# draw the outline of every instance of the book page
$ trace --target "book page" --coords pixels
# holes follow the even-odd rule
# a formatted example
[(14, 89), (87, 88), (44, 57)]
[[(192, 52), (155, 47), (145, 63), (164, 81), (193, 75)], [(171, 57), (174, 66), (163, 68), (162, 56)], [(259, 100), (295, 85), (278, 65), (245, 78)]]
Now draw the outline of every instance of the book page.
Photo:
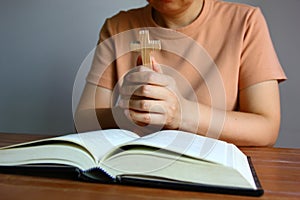
[(182, 154), (207, 161), (221, 164), (226, 166), (228, 165), (227, 158), (227, 143), (219, 140), (205, 137), (194, 134), (188, 133), (181, 131), (168, 130), (164, 130), (153, 134), (142, 137), (129, 143), (131, 145), (142, 145), (155, 147), (159, 149), (166, 149), (178, 153), (178, 156), (182, 155)]
[(11, 164), (24, 164), (28, 163), (32, 164), (39, 163), (52, 163), (67, 164), (78, 167), (84, 170), (94, 166), (91, 162), (95, 164), (109, 151), (119, 145), (139, 138), (139, 136), (131, 132), (118, 129), (112, 129), (110, 130), (102, 130), (83, 133), (77, 133), (71, 134), (28, 142), (12, 145), (0, 148), (1, 154), (0, 164), (6, 163)]
[(59, 137), (53, 139), (60, 140), (61, 140), (73, 142), (80, 145), (84, 147), (93, 155), (95, 160), (98, 161), (108, 152), (110, 151), (117, 146), (139, 138), (139, 136), (129, 131), (118, 129), (109, 129), (105, 130), (93, 131), (90, 132), (74, 134), (67, 135)]
[[(161, 170), (175, 163), (180, 162), (191, 164), (194, 161), (184, 156), (196, 158), (195, 162), (200, 162), (212, 164), (217, 164), (217, 166), (223, 166), (225, 170), (234, 170), (244, 178), (244, 182), (246, 181), (252, 188), (256, 188), (255, 184), (247, 159), (246, 155), (241, 152), (236, 146), (219, 140), (205, 137), (181, 131), (165, 130), (149, 135), (148, 135), (132, 141), (120, 146), (124, 150), (112, 152), (106, 157), (104, 157), (103, 163), (108, 166), (113, 173), (117, 170), (125, 171), (132, 167), (133, 171), (129, 171), (133, 174), (135, 169), (150, 170), (157, 169)], [(154, 160), (160, 158), (161, 162), (154, 162)], [(131, 146), (135, 148), (126, 148)], [(138, 162), (138, 157), (140, 158), (140, 162)], [(146, 157), (150, 157), (147, 161)]]
[(246, 179), (252, 186), (252, 187), (256, 188), (256, 186), (249, 164), (248, 166), (247, 156), (242, 153), (236, 146), (232, 145), (231, 146), (231, 153), (233, 156), (234, 157), (233, 162), (233, 168), (235, 169), (246, 178)]
[(206, 162), (198, 159), (192, 159), (189, 157), (183, 156), (178, 160), (174, 160), (175, 153), (169, 151), (161, 152), (156, 151), (154, 152), (149, 148), (140, 146), (127, 151), (129, 152), (124, 151), (111, 157), (105, 161), (104, 165), (114, 177), (121, 175), (133, 175), (137, 177), (141, 176), (145, 178), (151, 176), (173, 180), (205, 184), (232, 187), (236, 187), (249, 188), (250, 184), (242, 175), (234, 169), (210, 162)]

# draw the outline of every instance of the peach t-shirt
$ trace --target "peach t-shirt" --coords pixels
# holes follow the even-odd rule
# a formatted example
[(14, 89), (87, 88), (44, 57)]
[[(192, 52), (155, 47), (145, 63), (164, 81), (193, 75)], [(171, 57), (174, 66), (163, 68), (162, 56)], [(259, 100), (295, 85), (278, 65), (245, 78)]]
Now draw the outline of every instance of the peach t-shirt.
[(152, 18), (152, 9), (150, 5), (144, 7), (121, 12), (111, 18), (107, 19), (101, 30), (99, 42), (96, 49), (93, 63), (87, 78), (87, 82), (113, 90), (117, 86), (121, 84), (121, 78), (131, 69), (136, 66), (136, 62), (139, 52), (130, 52), (130, 42), (139, 40), (138, 32), (142, 29), (150, 29), (150, 40), (161, 40), (162, 50), (151, 53), (158, 63), (162, 64), (165, 73), (176, 77), (178, 87), (185, 97), (211, 106), (214, 98), (220, 98), (224, 100), (226, 110), (238, 110), (238, 92), (247, 87), (268, 80), (277, 80), (281, 81), (287, 79), (279, 62), (271, 40), (266, 22), (259, 8), (253, 7), (248, 5), (225, 2), (217, 0), (205, 0), (203, 8), (198, 18), (188, 26), (175, 30), (170, 30), (159, 27)]

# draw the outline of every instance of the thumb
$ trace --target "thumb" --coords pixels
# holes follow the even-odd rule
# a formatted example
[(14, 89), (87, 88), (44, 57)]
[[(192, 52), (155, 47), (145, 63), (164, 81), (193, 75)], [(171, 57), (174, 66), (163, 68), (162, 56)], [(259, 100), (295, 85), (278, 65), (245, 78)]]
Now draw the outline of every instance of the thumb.
[(153, 71), (157, 72), (158, 73), (163, 73), (162, 69), (160, 65), (160, 64), (157, 63), (154, 57), (151, 56), (151, 63)]

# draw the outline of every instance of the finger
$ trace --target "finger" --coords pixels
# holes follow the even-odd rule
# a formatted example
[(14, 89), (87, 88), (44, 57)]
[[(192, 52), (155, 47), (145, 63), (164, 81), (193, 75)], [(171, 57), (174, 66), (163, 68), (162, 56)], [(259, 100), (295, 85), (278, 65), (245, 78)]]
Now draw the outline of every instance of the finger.
[[(141, 66), (137, 66), (133, 68), (125, 74), (124, 78), (124, 82), (125, 81), (131, 80), (127, 78), (127, 77), (133, 73), (136, 73), (144, 71), (150, 71), (150, 69), (144, 66), (140, 65)], [(137, 59), (137, 63), (139, 62)]]
[(126, 82), (134, 84), (140, 83), (138, 84), (149, 84), (162, 86), (166, 86), (174, 84), (174, 80), (172, 80), (169, 76), (159, 73), (151, 71), (140, 71), (138, 72), (133, 72), (129, 74), (125, 77), (125, 82)]
[(150, 72), (148, 71), (152, 72), (153, 70), (146, 66), (142, 65), (136, 67), (136, 69), (137, 67), (136, 72), (142, 72), (146, 71)]
[(160, 114), (166, 113), (165, 107), (166, 109), (168, 105), (167, 106), (167, 102), (154, 100), (146, 99), (131, 99), (127, 100), (123, 99), (119, 101), (119, 106), (124, 109), (128, 109), (137, 111), (141, 112), (154, 113), (162, 113)]
[(121, 92), (122, 97), (129, 99), (136, 96), (150, 99), (163, 100), (167, 100), (171, 98), (177, 98), (176, 95), (176, 93), (171, 91), (169, 88), (165, 87), (158, 86), (154, 85), (128, 85), (130, 86), (125, 86), (120, 89), (120, 94)]
[(130, 84), (132, 85), (125, 85), (121, 88), (120, 89), (120, 93), (122, 97), (125, 97), (130, 98), (134, 96), (143, 96), (147, 95), (148, 92), (146, 88), (146, 85), (134, 85)]
[(136, 123), (143, 124), (160, 125), (164, 125), (166, 121), (166, 117), (164, 114), (156, 113), (150, 113), (140, 112), (132, 110), (126, 110), (125, 113), (126, 116), (130, 119)]
[(163, 73), (162, 69), (160, 64), (158, 64), (153, 56), (151, 56), (151, 60), (152, 68), (155, 72), (159, 73)]

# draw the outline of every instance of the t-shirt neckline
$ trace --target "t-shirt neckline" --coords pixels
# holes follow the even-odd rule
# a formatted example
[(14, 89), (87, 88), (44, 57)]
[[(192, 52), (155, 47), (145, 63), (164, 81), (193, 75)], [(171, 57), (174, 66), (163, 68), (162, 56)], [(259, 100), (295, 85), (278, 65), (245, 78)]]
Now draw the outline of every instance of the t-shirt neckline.
[[(195, 33), (195, 28), (199, 28), (200, 26), (204, 24), (208, 17), (209, 12), (211, 5), (211, 0), (203, 0), (203, 7), (200, 14), (197, 18), (196, 20), (195, 20), (190, 24), (186, 26), (176, 29), (174, 29), (174, 31), (182, 33), (186, 35), (190, 36)], [(165, 28), (163, 27), (162, 27), (155, 22), (152, 16), (152, 7), (149, 3), (146, 7), (144, 14), (145, 24), (146, 22), (145, 26), (148, 27), (154, 27)]]

